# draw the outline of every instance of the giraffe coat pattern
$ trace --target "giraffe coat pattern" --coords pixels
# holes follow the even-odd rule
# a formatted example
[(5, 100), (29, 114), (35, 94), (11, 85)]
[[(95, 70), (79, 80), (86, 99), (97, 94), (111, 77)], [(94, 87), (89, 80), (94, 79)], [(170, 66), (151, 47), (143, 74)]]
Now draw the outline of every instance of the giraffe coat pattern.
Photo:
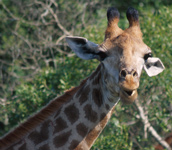
[(96, 139), (106, 125), (112, 114), (118, 101), (120, 100), (125, 103), (130, 104), (137, 98), (137, 90), (139, 86), (139, 82), (143, 67), (149, 76), (153, 76), (158, 74), (164, 70), (164, 67), (159, 58), (151, 58), (151, 49), (142, 41), (142, 33), (140, 29), (138, 11), (130, 7), (127, 11), (126, 15), (129, 22), (129, 26), (127, 29), (123, 30), (118, 27), (118, 23), (120, 15), (117, 9), (113, 7), (110, 7), (107, 12), (108, 24), (105, 33), (104, 41), (99, 45), (87, 40), (87, 39), (80, 37), (76, 37), (70, 36), (65, 38), (69, 46), (80, 58), (88, 60), (89, 59), (98, 59), (100, 63), (96, 70), (91, 75), (81, 82), (79, 86), (69, 90), (63, 95), (53, 100), (38, 113), (28, 119), (28, 120), (0, 139), (0, 149), (3, 150), (79, 150), (86, 150), (90, 149)]

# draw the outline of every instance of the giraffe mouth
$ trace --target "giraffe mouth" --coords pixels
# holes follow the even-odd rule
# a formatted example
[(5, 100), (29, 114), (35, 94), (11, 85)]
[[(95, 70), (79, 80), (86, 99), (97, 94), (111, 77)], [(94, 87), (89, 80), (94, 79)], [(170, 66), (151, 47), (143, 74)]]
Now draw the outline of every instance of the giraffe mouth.
[(133, 94), (137, 91), (135, 90), (123, 90), (123, 92), (126, 96), (130, 96), (135, 95)]
[(120, 98), (123, 103), (128, 104), (133, 103), (136, 98), (137, 98), (138, 94), (137, 93), (137, 89), (132, 90), (124, 89), (121, 88), (120, 94)]

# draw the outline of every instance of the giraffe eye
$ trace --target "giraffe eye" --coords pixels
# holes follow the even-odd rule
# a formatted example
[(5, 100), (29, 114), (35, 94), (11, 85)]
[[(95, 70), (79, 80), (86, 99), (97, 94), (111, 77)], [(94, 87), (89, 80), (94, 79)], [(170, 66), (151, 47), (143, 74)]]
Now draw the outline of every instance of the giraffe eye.
[(144, 59), (145, 61), (150, 57), (152, 57), (152, 53), (149, 53), (144, 55)]

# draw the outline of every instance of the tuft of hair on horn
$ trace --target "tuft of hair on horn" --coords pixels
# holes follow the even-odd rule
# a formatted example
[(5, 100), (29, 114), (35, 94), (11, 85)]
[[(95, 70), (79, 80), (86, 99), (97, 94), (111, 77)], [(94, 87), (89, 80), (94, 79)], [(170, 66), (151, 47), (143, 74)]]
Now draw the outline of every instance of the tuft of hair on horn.
[(113, 7), (109, 7), (111, 8), (108, 8), (107, 13), (108, 24), (110, 25), (112, 23), (117, 24), (119, 22), (120, 14), (117, 8)]
[(109, 38), (114, 38), (121, 34), (123, 31), (123, 30), (118, 27), (119, 17), (120, 19), (120, 14), (118, 10), (116, 10), (118, 9), (114, 7), (110, 7), (109, 9), (108, 7), (107, 13), (108, 25), (106, 29), (105, 35), (105, 39), (104, 40), (108, 39)]
[(129, 7), (126, 13), (128, 21), (129, 21), (129, 25), (130, 27), (135, 26), (139, 26), (139, 14), (137, 10), (132, 7)]

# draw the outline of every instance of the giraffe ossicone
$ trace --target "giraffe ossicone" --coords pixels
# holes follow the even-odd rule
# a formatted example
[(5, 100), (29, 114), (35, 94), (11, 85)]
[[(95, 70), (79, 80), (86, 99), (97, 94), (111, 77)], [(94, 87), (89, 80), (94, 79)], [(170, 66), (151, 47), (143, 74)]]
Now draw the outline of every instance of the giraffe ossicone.
[(83, 37), (67, 36), (66, 40), (69, 46), (80, 58), (88, 60), (89, 59), (98, 59), (100, 63), (97, 69), (77, 87), (70, 90), (60, 97), (53, 100), (43, 109), (28, 120), (5, 136), (0, 141), (0, 149), (5, 150), (68, 150), (85, 150), (90, 149), (94, 142), (109, 120), (116, 105), (120, 98), (124, 103), (131, 104), (137, 97), (137, 90), (139, 87), (140, 76), (143, 68), (149, 76), (154, 76), (162, 72), (165, 68), (160, 59), (158, 58), (151, 57), (151, 49), (142, 41), (142, 33), (140, 29), (138, 11), (130, 7), (127, 11), (127, 18), (129, 22), (129, 26), (127, 29), (123, 30), (118, 27), (118, 23), (120, 15), (117, 9), (113, 7), (110, 7), (107, 12), (108, 23), (104, 40), (100, 45), (92, 42)]
[(151, 57), (151, 49), (143, 42), (142, 38), (142, 34), (140, 29), (138, 11), (130, 7), (127, 11), (127, 18), (129, 22), (129, 26), (127, 29), (123, 30), (118, 27), (119, 15), (118, 9), (112, 7), (107, 10), (108, 25), (105, 34), (105, 39), (103, 43), (99, 45), (89, 41), (87, 39), (80, 37), (71, 37), (73, 36), (66, 37), (67, 42), (71, 48), (80, 58), (85, 59), (92, 59), (96, 58), (96, 59), (100, 60), (101, 65), (105, 68), (105, 74), (107, 74), (106, 79), (104, 79), (114, 84), (119, 87), (120, 91), (115, 92), (119, 92), (121, 100), (126, 103), (130, 103), (134, 101), (137, 97), (137, 90), (139, 86), (139, 80), (141, 75), (142, 67), (149, 76), (154, 76), (162, 72), (165, 68), (163, 64), (159, 58)]

